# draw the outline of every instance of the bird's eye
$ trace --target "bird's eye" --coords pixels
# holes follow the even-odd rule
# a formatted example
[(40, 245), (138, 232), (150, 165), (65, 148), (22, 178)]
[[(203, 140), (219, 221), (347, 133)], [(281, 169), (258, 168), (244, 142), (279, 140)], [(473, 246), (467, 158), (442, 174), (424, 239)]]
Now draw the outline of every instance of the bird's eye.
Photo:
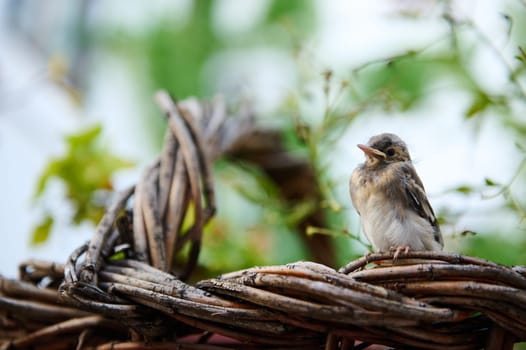
[(392, 156), (395, 154), (395, 150), (392, 148), (388, 148), (386, 152), (387, 156), (391, 157)]

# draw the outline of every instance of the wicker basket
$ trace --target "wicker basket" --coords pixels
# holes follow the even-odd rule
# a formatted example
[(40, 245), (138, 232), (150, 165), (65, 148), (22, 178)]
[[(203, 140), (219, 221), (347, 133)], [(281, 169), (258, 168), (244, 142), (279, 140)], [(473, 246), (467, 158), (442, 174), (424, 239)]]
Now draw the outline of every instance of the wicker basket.
[[(210, 168), (211, 161), (221, 155), (234, 154), (256, 162), (278, 181), (286, 174), (312, 176), (305, 164), (288, 158), (277, 147), (272, 133), (255, 129), (249, 109), (243, 109), (239, 118), (228, 118), (222, 102), (205, 103), (189, 100), (177, 104), (163, 91), (155, 95), (169, 122), (162, 154), (146, 171), (137, 185), (118, 194), (98, 226), (92, 240), (75, 250), (65, 264), (31, 261), (21, 264), (19, 280), (1, 279), (0, 296), (1, 327), (0, 340), (3, 349), (138, 349), (146, 347), (150, 349), (346, 349), (385, 348), (378, 345), (409, 349), (512, 349), (514, 343), (526, 340), (526, 268), (505, 266), (471, 257), (439, 252), (403, 252), (393, 266), (393, 254), (373, 254), (354, 261), (337, 271), (324, 264), (309, 262), (298, 262), (282, 266), (258, 267), (225, 274), (213, 279), (191, 284), (186, 282), (197, 264), (203, 228), (214, 214), (215, 205)], [(174, 256), (187, 243), (192, 248), (183, 267), (173, 264)], [(191, 228), (182, 233), (182, 221), (190, 205), (195, 214)], [(299, 192), (283, 188), (285, 198), (296, 199)], [(126, 259), (109, 259), (117, 251), (126, 255)], [(321, 220), (318, 212), (308, 220)], [(318, 197), (317, 190), (309, 194)]]

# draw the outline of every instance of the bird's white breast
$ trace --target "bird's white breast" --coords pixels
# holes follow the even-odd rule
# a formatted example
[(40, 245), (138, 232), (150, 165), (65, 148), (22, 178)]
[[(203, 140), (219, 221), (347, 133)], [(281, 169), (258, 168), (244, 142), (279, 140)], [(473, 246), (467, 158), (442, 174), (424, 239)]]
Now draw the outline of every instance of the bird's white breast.
[(420, 216), (414, 211), (403, 207), (398, 201), (388, 200), (383, 192), (376, 190), (380, 184), (381, 178), (376, 176), (367, 177), (365, 182), (358, 168), (353, 174), (351, 180), (354, 184), (351, 188), (351, 197), (354, 205), (360, 215), (361, 219), (362, 228), (369, 241), (370, 241), (375, 251), (387, 251), (392, 248), (404, 246), (409, 247), (413, 250), (441, 250), (440, 244), (434, 240), (434, 229), (426, 219)]
[(363, 231), (371, 242), (376, 251), (387, 251), (394, 247), (405, 246), (409, 247), (413, 250), (422, 250), (426, 249), (426, 237), (433, 238), (433, 229), (429, 223), (423, 218), (411, 211), (406, 211), (402, 217), (399, 210), (381, 194), (373, 194), (366, 199), (365, 204), (360, 212)]

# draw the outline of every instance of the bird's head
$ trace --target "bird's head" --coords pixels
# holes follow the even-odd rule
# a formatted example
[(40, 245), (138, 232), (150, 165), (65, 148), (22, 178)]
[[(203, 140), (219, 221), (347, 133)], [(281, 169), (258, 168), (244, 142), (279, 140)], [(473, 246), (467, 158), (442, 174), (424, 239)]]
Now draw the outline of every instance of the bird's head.
[(367, 145), (361, 144), (356, 145), (364, 152), (366, 159), (366, 165), (370, 167), (375, 167), (398, 162), (410, 161), (411, 159), (406, 145), (404, 141), (400, 139), (397, 135), (389, 133), (383, 133), (370, 138)]

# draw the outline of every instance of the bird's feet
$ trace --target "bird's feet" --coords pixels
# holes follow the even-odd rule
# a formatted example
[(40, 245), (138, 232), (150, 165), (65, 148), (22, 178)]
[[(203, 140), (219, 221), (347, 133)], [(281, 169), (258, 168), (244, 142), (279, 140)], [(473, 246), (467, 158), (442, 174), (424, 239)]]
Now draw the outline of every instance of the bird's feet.
[(405, 255), (406, 254), (410, 251), (410, 247), (408, 246), (397, 246), (395, 247), (391, 247), (390, 250), (392, 252), (394, 251), (393, 259), (393, 263), (395, 263), (402, 251)]

